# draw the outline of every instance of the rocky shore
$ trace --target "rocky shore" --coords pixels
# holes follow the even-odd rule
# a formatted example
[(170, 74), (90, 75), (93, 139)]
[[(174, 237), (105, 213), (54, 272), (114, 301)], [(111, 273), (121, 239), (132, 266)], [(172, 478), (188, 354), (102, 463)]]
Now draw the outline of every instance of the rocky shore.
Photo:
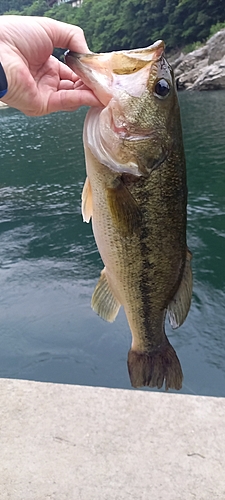
[(178, 90), (212, 90), (225, 89), (225, 29), (222, 29), (210, 38), (204, 46), (185, 55), (181, 53), (174, 59), (170, 61), (171, 64), (174, 70), (175, 76), (177, 82)]

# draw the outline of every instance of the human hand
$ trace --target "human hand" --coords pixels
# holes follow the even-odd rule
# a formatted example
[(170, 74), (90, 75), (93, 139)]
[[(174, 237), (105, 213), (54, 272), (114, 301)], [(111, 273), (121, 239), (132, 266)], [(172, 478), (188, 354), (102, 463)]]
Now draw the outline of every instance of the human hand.
[(8, 91), (2, 100), (5, 103), (20, 110), (24, 113), (31, 116), (38, 116), (58, 111), (72, 111), (83, 105), (97, 106), (101, 104), (91, 90), (87, 88), (76, 74), (67, 66), (51, 55), (55, 46), (86, 54), (89, 51), (81, 28), (47, 18), (15, 16), (0, 16), (0, 59), (8, 81)]

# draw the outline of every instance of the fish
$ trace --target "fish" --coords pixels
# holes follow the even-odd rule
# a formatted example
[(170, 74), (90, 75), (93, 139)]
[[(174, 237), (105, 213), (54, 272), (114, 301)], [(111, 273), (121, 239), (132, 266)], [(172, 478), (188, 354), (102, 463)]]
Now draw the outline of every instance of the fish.
[(165, 332), (166, 315), (173, 329), (179, 327), (185, 320), (191, 304), (192, 286), (191, 253), (186, 242), (187, 208), (187, 190), (185, 158), (179, 105), (173, 72), (165, 56), (165, 44), (161, 39), (148, 47), (107, 53), (95, 53), (79, 54), (69, 51), (65, 57), (67, 64), (95, 94), (103, 106), (90, 108), (85, 119), (83, 134), (87, 176), (82, 193), (82, 208), (83, 220), (88, 222), (92, 219), (93, 232), (104, 266), (93, 294), (91, 304), (94, 311), (106, 321), (113, 322), (123, 305), (132, 336), (131, 348), (128, 353), (127, 363), (131, 384), (134, 388), (145, 386), (179, 390), (182, 386), (183, 374), (179, 359)]

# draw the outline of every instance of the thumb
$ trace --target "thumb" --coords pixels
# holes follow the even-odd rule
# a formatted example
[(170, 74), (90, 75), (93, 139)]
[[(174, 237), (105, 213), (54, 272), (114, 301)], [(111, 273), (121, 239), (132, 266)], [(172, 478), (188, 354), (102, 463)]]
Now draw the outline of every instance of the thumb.
[(41, 25), (46, 31), (51, 39), (52, 43), (54, 47), (63, 48), (82, 53), (86, 53), (90, 52), (87, 45), (83, 31), (79, 26), (72, 25), (58, 21), (48, 18), (38, 18), (38, 21)]

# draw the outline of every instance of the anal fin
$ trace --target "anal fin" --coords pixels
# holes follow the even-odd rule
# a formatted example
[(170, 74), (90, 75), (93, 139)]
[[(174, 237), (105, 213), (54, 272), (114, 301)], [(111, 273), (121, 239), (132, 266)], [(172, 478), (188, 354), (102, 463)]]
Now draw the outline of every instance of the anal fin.
[(105, 320), (109, 322), (113, 322), (118, 314), (120, 308), (120, 304), (112, 291), (107, 279), (105, 267), (101, 273), (100, 277), (93, 294), (92, 297), (91, 305), (94, 311)]
[(91, 217), (92, 217), (93, 212), (92, 203), (92, 192), (90, 182), (88, 177), (87, 177), (83, 188), (82, 197), (82, 211), (83, 221), (88, 223), (89, 222)]
[(193, 281), (192, 277), (191, 262), (192, 256), (191, 252), (187, 249), (187, 253), (185, 265), (182, 280), (178, 289), (178, 290), (169, 305), (167, 309), (170, 323), (173, 329), (175, 329), (181, 325), (185, 320), (190, 308), (191, 302)]

